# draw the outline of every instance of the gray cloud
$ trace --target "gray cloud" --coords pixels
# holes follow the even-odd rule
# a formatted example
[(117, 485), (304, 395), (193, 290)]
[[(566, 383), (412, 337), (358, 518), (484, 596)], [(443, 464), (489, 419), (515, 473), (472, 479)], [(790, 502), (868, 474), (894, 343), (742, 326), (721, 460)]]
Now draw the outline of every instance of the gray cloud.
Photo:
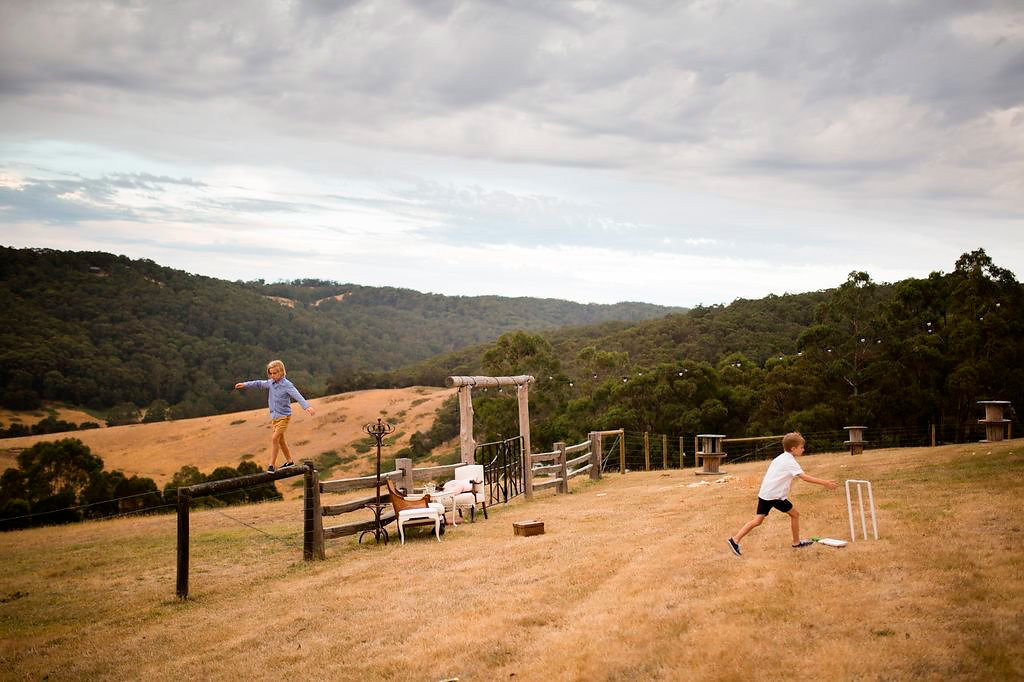
[(108, 175), (103, 181), (113, 187), (154, 191), (159, 190), (168, 185), (179, 185), (196, 188), (204, 187), (205, 183), (199, 182), (190, 178), (175, 178), (167, 176), (161, 176), (145, 173), (116, 173)]
[[(1006, 235), (1024, 219), (1024, 8), (1011, 1), (931, 0), (744, 3), (711, 0), (563, 3), (540, 0), (300, 0), (282, 2), (39, 0), (5, 4), (0, 11), (0, 140), (69, 140), (190, 169), (179, 174), (114, 172), (70, 181), (30, 180), (17, 189), (0, 183), (1, 219), (241, 222), (247, 217), (321, 216), (339, 208), (389, 214), (420, 236), (453, 244), (583, 246), (680, 252), (736, 245), (747, 254), (770, 252), (781, 224), (796, 238), (819, 239), (830, 230), (883, 233), (899, 223), (950, 232), (975, 219), (998, 222), (995, 234)], [(283, 168), (308, 176), (340, 178), (334, 185), (293, 194), (266, 190), (268, 184), (206, 180), (203, 168)], [(383, 190), (365, 193), (351, 188), (363, 176)], [(495, 168), (516, 169), (517, 182), (506, 185)], [(121, 192), (148, 197), (141, 207), (122, 201)], [(359, 230), (357, 217), (328, 229)], [(632, 185), (609, 189), (612, 174)]]
[[(0, 217), (8, 222), (36, 221), (44, 223), (71, 224), (89, 221), (118, 220), (134, 222), (149, 222), (155, 214), (167, 218), (171, 217), (172, 209), (162, 206), (158, 197), (170, 184), (201, 189), (204, 184), (188, 178), (175, 178), (144, 173), (117, 173), (95, 178), (84, 177), (47, 179), (28, 177), (18, 186), (0, 186)], [(118, 190), (142, 191), (152, 198), (144, 210), (130, 207), (119, 199)]]
[[(90, 108), (96, 93), (203, 103), (224, 99), (273, 117), (274, 125), (310, 137), (329, 135), (352, 142), (407, 146), (415, 134), (415, 145), (427, 150), (471, 157), (619, 166), (639, 165), (666, 144), (705, 155), (710, 166), (747, 168), (756, 175), (764, 156), (787, 154), (798, 164), (807, 155), (785, 140), (846, 123), (858, 104), (884, 98), (901, 98), (905, 109), (891, 114), (911, 121), (930, 140), (959, 131), (956, 126), (994, 109), (1007, 109), (1024, 103), (1024, 14), (1010, 4), (922, 0), (894, 3), (850, 1), (791, 5), (717, 3), (594, 3), (591, 9), (561, 3), (421, 2), (174, 3), (140, 2), (131, 7), (98, 2), (25, 3), (5, 10), (18, 17), (1, 30), (0, 84), (10, 97), (46, 98), (60, 92), (72, 107)], [(516, 140), (496, 140), (511, 120), (520, 122)], [(589, 142), (598, 149), (582, 155), (577, 148)], [(787, 123), (793, 128), (787, 136), (772, 132)], [(159, 119), (158, 99), (148, 112)], [(845, 150), (832, 150), (841, 164)]]
[(18, 188), (0, 186), (0, 216), (6, 221), (15, 222), (29, 220), (36, 220), (49, 223), (74, 223), (93, 220), (135, 220), (135, 213), (129, 209), (110, 204), (113, 192), (108, 182), (51, 180), (47, 181), (31, 181)]

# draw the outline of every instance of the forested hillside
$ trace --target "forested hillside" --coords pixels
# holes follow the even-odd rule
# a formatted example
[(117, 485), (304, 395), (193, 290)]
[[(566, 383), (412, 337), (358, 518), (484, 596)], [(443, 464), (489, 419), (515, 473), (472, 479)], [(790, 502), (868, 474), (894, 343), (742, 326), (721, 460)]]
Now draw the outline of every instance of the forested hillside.
[[(558, 371), (575, 382), (621, 377), (655, 364), (678, 362), (683, 359), (714, 364), (725, 355), (738, 353), (762, 365), (770, 358), (796, 352), (800, 335), (813, 323), (817, 306), (829, 298), (831, 292), (812, 292), (753, 300), (740, 299), (729, 305), (702, 306), (685, 313), (632, 324), (613, 322), (583, 327), (567, 327), (538, 334), (558, 362)], [(495, 341), (441, 355), (392, 371), (343, 373), (332, 378), (330, 392), (402, 385), (441, 385), (447, 375), (479, 374), (486, 367), (485, 354), (494, 349)]]
[(309, 395), (323, 394), (329, 378), (357, 370), (388, 369), (490, 339), (515, 329), (537, 330), (616, 319), (633, 320), (661, 316), (676, 309), (643, 304), (587, 305), (549, 299), (443, 296), (391, 288), (381, 289), (319, 281), (303, 281), (284, 284), (229, 282), (163, 267), (153, 262), (107, 254), (0, 248), (0, 287), (5, 305), (6, 322), (0, 332), (0, 404), (13, 409), (32, 409), (45, 399), (112, 411), (114, 421), (131, 421), (145, 414), (154, 419), (205, 415), (257, 406), (261, 398), (228, 390), (239, 379), (260, 377), (266, 361), (279, 356), (288, 364), (290, 378)]
[[(708, 307), (630, 326), (562, 330), (541, 334), (511, 333), (494, 342), (364, 380), (386, 385), (437, 379), (445, 374), (534, 374), (538, 383), (530, 395), (536, 447), (581, 439), (589, 429), (619, 428), (677, 435), (705, 432), (748, 435), (777, 434), (789, 430), (842, 433), (843, 425), (864, 424), (877, 428), (937, 427), (940, 437), (962, 439), (977, 431), (978, 400), (1001, 399), (1020, 407), (1024, 393), (1024, 288), (1009, 271), (999, 267), (981, 249), (958, 258), (953, 271), (885, 285), (874, 282), (868, 273), (854, 272), (837, 289)], [(474, 401), (478, 439), (493, 439), (517, 433), (516, 408), (512, 395), (478, 391)]]
[[(941, 433), (967, 434), (976, 424), (978, 399), (1007, 399), (1019, 406), (1024, 395), (1024, 296), (1020, 282), (981, 250), (962, 255), (950, 272), (888, 284), (875, 283), (868, 273), (855, 272), (835, 289), (706, 307), (641, 322), (609, 322), (536, 331), (557, 322), (594, 321), (616, 309), (625, 316), (657, 312), (650, 306), (595, 307), (538, 300), (533, 331), (525, 327), (525, 301), (484, 297), (464, 299), (309, 281), (280, 284), (223, 282), (112, 255), (4, 250), (0, 270), (9, 321), (0, 332), (4, 405), (26, 407), (44, 398), (111, 410), (116, 419), (132, 420), (143, 405), (148, 418), (174, 418), (257, 406), (262, 398), (228, 390), (235, 380), (260, 374), (266, 359), (279, 355), (289, 364), (291, 377), (310, 394), (415, 384), (440, 385), (448, 374), (533, 374), (539, 380), (530, 400), (538, 446), (582, 436), (588, 429), (614, 427), (670, 434), (704, 431), (752, 435), (790, 430), (833, 431), (857, 421), (877, 427), (937, 426)], [(475, 402), (479, 438), (494, 438), (516, 432), (515, 406), (509, 395), (480, 394)], [(478, 337), (489, 332), (478, 321), (503, 317), (523, 324), (482, 344)], [(451, 349), (471, 345), (415, 362), (434, 348)], [(474, 323), (461, 337), (455, 333), (462, 318)]]

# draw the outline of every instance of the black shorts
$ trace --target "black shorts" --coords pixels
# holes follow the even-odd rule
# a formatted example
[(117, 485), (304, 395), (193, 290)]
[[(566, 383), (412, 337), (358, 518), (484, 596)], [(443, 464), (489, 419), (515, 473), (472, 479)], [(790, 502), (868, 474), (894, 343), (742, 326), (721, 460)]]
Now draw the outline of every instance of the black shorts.
[(793, 504), (787, 499), (782, 499), (766, 500), (759, 497), (758, 501), (756, 514), (765, 516), (769, 514), (770, 510), (773, 508), (777, 509), (782, 512), (787, 513), (793, 508)]

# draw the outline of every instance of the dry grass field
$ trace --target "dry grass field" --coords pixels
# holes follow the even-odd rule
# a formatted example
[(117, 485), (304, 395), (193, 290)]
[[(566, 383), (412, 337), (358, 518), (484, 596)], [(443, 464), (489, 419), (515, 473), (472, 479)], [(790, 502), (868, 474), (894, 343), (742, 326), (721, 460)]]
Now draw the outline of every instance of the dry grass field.
[[(40, 410), (32, 412), (21, 412), (0, 408), (0, 423), (7, 426), (13, 423), (20, 423), (27, 426), (34, 425), (50, 414), (49, 410)], [(104, 426), (103, 420), (93, 416), (84, 411), (61, 405), (50, 408), (57, 419), (77, 424), (92, 422)]]
[[(692, 488), (693, 470), (612, 474), (595, 483), (578, 477), (569, 496), (543, 492), (533, 501), (494, 507), (489, 520), (459, 526), (438, 542), (420, 530), (404, 545), (357, 545), (352, 537), (328, 542), (326, 561), (305, 563), (301, 557), (301, 504), (297, 499), (192, 514), (191, 597), (183, 603), (174, 598), (175, 524), (173, 516), (120, 519), (0, 534), (0, 676), (6, 679), (167, 679), (493, 680), (868, 679), (1020, 679), (1024, 674), (1024, 522), (1024, 441), (1000, 443), (808, 456), (802, 462), (808, 473), (837, 480), (864, 478), (874, 481), (881, 540), (858, 541), (845, 548), (789, 548), (789, 519), (775, 513), (743, 542), (743, 558), (731, 555), (724, 539), (749, 517), (765, 461), (727, 466), (728, 482)], [(844, 494), (797, 481), (793, 497), (802, 513), (802, 534), (848, 538)], [(513, 537), (512, 521), (533, 518), (546, 522), (545, 536)]]
[[(14, 438), (0, 440), (0, 470), (16, 466), (15, 453), (37, 442), (73, 437), (81, 440), (103, 459), (105, 468), (152, 478), (161, 489), (183, 465), (193, 465), (208, 474), (219, 466), (237, 466), (244, 456), (265, 467), (269, 464), (270, 442), (270, 419), (268, 410), (264, 407), (254, 410), (192, 419)], [(367, 437), (361, 427), (379, 418), (387, 418), (396, 424), (393, 451), (405, 447), (413, 433), (430, 429), (438, 406), (456, 389), (411, 387), (391, 390), (384, 389), (359, 391), (309, 400), (317, 413), (311, 418), (295, 405), (287, 439), (295, 459), (314, 458), (322, 452), (333, 450), (351, 459), (333, 470), (336, 476), (356, 476), (371, 472), (372, 453), (356, 453), (353, 444)], [(0, 422), (8, 423), (17, 416), (23, 424), (33, 424), (44, 414), (0, 413)], [(82, 413), (59, 409), (58, 418), (74, 422), (99, 420)], [(286, 497), (300, 495), (302, 491), (282, 483), (278, 487)]]

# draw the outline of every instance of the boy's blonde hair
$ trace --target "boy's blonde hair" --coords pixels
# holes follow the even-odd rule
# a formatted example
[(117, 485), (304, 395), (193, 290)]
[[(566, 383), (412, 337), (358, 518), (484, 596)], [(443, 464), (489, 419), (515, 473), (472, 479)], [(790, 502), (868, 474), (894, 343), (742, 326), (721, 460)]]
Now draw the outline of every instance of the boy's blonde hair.
[(787, 452), (800, 445), (805, 444), (805, 440), (799, 432), (792, 432), (785, 435), (782, 440), (783, 449)]
[(273, 367), (279, 367), (281, 371), (282, 378), (286, 376), (286, 371), (284, 363), (280, 360), (276, 359), (271, 361), (267, 365), (267, 373)]

